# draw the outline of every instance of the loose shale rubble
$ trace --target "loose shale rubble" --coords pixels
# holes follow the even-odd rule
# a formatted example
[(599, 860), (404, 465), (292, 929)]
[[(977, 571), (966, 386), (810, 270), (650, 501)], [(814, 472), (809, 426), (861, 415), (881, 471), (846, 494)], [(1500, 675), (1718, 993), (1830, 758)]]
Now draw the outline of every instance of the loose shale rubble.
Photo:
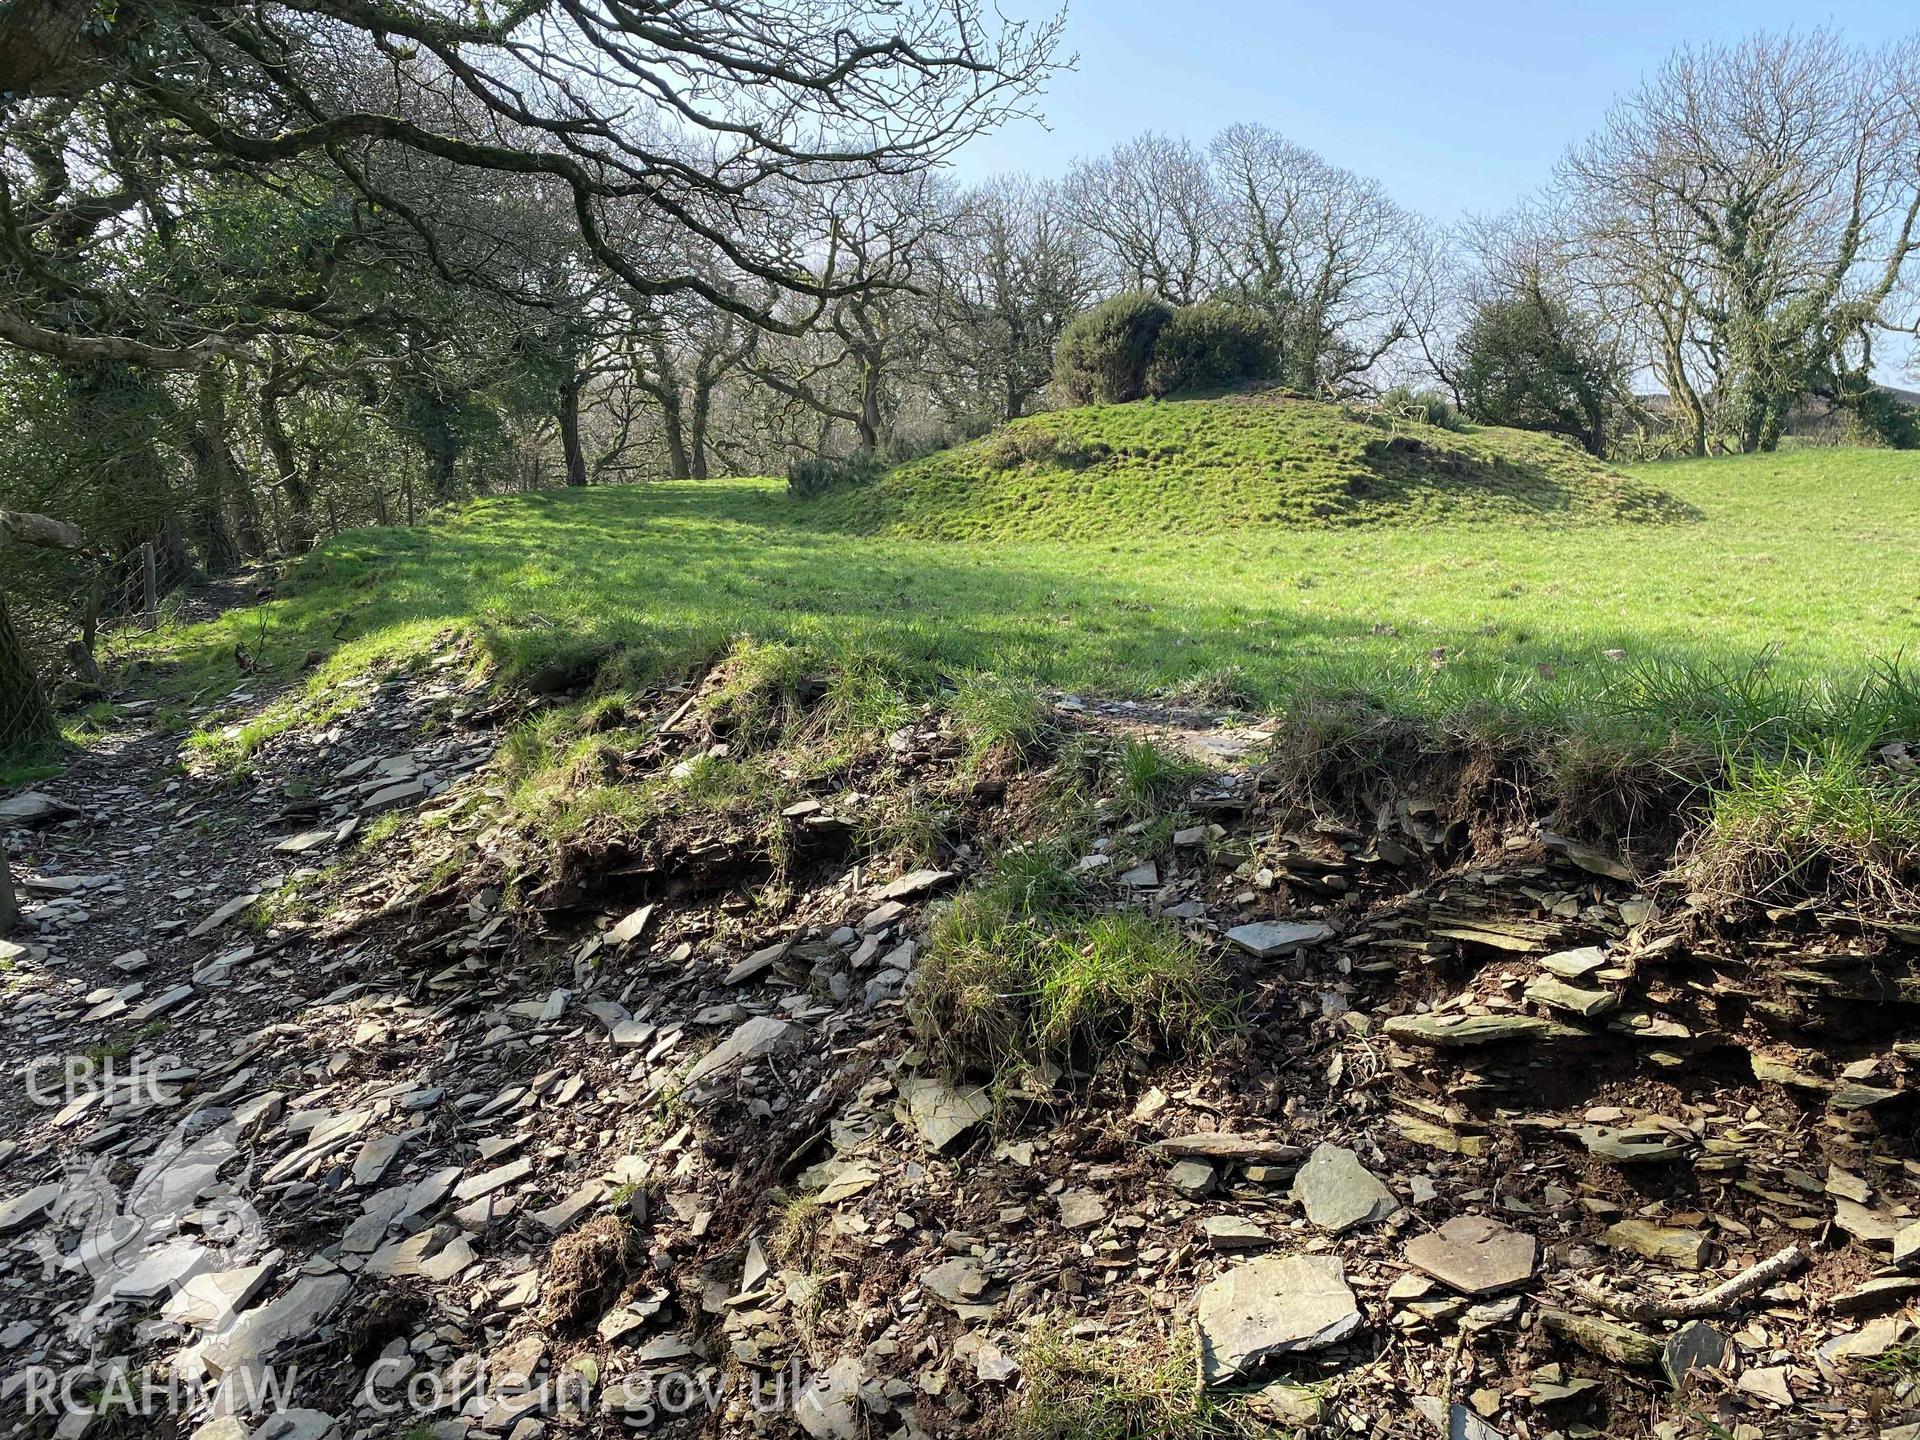
[[(1468, 790), (1380, 790), (1364, 813), (1314, 816), (1289, 805), (1261, 731), (1189, 715), (1065, 700), (1056, 723), (1094, 743), (1147, 733), (1213, 762), (1177, 799), (1173, 831), (1107, 813), (1077, 867), (1084, 907), (1137, 907), (1172, 920), (1227, 968), (1237, 1013), (1211, 1053), (1026, 1076), (1012, 1095), (937, 1069), (905, 1019), (931, 913), (1045, 821), (1044, 756), (985, 780), (965, 772), (949, 719), (932, 709), (894, 733), (875, 772), (786, 808), (784, 869), (727, 817), (616, 852), (544, 853), (502, 819), (493, 756), (511, 712), (447, 648), (411, 674), (372, 680), (342, 719), (269, 742), (245, 783), (181, 773), (136, 706), (103, 750), (0, 808), (31, 916), (0, 977), (8, 1071), (0, 1194), (0, 1353), (6, 1433), (231, 1437), (678, 1435), (940, 1436), (1005, 1434), (1038, 1382), (1036, 1349), (1179, 1373), (1221, 1402), (1210, 1433), (1468, 1437), (1920, 1436), (1920, 1229), (1911, 1070), (1920, 1058), (1920, 926), (1810, 901), (1774, 911), (1706, 902), (1654, 857), (1556, 833), (1554, 815), (1473, 813)], [(866, 852), (862, 804), (902, 777), (951, 795), (957, 820), (935, 865), (900, 866)], [(685, 689), (634, 702), (657, 727), (635, 771), (683, 765), (717, 746)], [(358, 843), (385, 813), (404, 830)], [(436, 869), (429, 836), (464, 858)], [(48, 1377), (88, 1376), (47, 1402)]]

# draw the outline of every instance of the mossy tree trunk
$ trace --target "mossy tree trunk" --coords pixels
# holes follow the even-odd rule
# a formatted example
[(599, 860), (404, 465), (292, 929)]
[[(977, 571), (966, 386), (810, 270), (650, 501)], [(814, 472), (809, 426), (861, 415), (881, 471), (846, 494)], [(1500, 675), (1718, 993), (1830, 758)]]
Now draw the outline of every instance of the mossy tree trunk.
[(211, 575), (223, 576), (238, 568), (241, 555), (251, 541), (257, 548), (258, 535), (236, 534), (228, 518), (229, 504), (237, 504), (250, 487), (232, 451), (227, 432), (224, 396), (216, 368), (208, 367), (196, 378), (194, 412), (186, 431), (186, 442), (195, 472), (196, 485), (193, 520), (205, 567)]
[(10, 859), (6, 852), (4, 843), (0, 841), (0, 938), (12, 934), (19, 928), (19, 913), (10, 871)]
[(568, 377), (560, 386), (556, 410), (565, 465), (565, 484), (570, 487), (586, 487), (589, 482), (588, 469), (581, 436), (581, 393), (587, 377), (577, 373)]
[(313, 497), (300, 473), (297, 456), (279, 409), (279, 396), (268, 386), (261, 391), (258, 403), (262, 434), (273, 463), (278, 491), (284, 497), (290, 513), (285, 527), (286, 548), (293, 553), (303, 553), (313, 548), (317, 535), (313, 512)]
[(13, 625), (4, 595), (0, 595), (0, 753), (26, 752), (58, 741), (58, 725), (38, 676)]

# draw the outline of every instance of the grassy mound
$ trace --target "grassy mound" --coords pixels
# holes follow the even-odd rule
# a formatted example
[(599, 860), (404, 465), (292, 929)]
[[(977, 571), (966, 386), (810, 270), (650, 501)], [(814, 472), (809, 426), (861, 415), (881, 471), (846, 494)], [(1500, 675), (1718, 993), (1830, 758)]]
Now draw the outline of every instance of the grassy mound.
[(1257, 526), (1328, 527), (1463, 520), (1554, 525), (1673, 521), (1699, 517), (1669, 494), (1610, 468), (1555, 437), (1491, 427), (1448, 430), (1313, 401), (1261, 395), (1083, 408), (1020, 420), (981, 440), (898, 467), (875, 483), (828, 497), (814, 511), (823, 522), (846, 529), (945, 540), (1087, 539), (1117, 535), (1210, 534)]

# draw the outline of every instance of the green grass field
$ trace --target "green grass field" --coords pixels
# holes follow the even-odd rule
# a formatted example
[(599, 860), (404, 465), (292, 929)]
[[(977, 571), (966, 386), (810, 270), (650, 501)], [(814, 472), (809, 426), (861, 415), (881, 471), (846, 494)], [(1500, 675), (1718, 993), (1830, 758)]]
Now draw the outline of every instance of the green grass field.
[[(1880, 451), (1808, 450), (1636, 468), (1625, 483), (1600, 471), (1603, 487), (1659, 500), (1662, 518), (1556, 523), (1534, 511), (1360, 525), (1258, 525), (1056, 541), (991, 538), (944, 541), (848, 530), (862, 495), (812, 505), (791, 501), (778, 481), (730, 480), (544, 493), (476, 502), (427, 527), (344, 535), (307, 560), (273, 603), (132, 644), (160, 665), (159, 688), (179, 699), (211, 700), (242, 681), (230, 655), (242, 643), (271, 671), (290, 672), (312, 648), (335, 652), (311, 688), (317, 702), (344, 673), (417, 653), (425, 636), (449, 626), (470, 629), (509, 674), (583, 675), (617, 655), (607, 680), (632, 683), (697, 662), (737, 635), (796, 643), (831, 657), (862, 656), (913, 682), (990, 670), (1047, 685), (1119, 695), (1184, 692), (1275, 708), (1304, 693), (1359, 692), (1405, 714), (1444, 717), (1479, 708), (1533, 717), (1606, 714), (1647, 704), (1714, 707), (1720, 669), (1738, 677), (1744, 718), (1795, 686), (1849, 686), (1920, 639), (1920, 455)], [(284, 722), (286, 708), (218, 746), (242, 749)], [(1675, 702), (1670, 665), (1692, 667)]]

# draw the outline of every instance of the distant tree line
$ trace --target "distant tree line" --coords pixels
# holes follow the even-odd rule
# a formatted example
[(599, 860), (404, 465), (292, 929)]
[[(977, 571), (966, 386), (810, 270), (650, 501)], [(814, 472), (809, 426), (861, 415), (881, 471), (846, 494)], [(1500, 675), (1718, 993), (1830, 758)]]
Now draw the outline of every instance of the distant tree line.
[[(412, 0), (308, 0), (288, 9), (187, 0), (28, 0), (0, 12), (0, 512), (53, 516), (84, 537), (77, 549), (0, 538), (0, 676), (41, 675), (82, 686), (101, 623), (155, 606), (176, 586), (368, 524), (406, 523), (460, 496), (547, 487), (867, 465), (1058, 404), (1258, 384), (1360, 403), (1412, 392), (1429, 412), (1552, 431), (1601, 454), (1770, 449), (1810, 398), (1890, 444), (1915, 440), (1911, 415), (1871, 383), (1878, 352), (1920, 316), (1912, 259), (1920, 202), (1920, 45), (1862, 51), (1823, 31), (1680, 52), (1566, 155), (1548, 189), (1505, 215), (1442, 228), (1403, 208), (1384, 189), (1253, 123), (1198, 144), (1149, 132), (1050, 179), (1020, 176), (960, 187), (939, 168), (971, 136), (1031, 110), (1057, 60), (1060, 20), (1009, 21), (976, 0), (763, 0), (645, 8), (602, 0), (449, 9)], [(0, 718), (0, 748), (46, 739), (53, 719), (37, 690)]]

